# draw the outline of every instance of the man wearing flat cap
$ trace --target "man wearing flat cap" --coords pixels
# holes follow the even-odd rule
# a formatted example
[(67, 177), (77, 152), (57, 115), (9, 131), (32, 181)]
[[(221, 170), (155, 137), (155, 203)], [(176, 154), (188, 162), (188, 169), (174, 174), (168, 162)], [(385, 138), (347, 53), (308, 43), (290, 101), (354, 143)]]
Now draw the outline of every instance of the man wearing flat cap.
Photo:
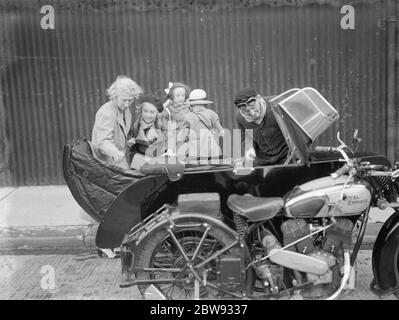
[[(263, 97), (251, 88), (245, 88), (238, 91), (234, 98), (234, 103), (237, 109), (236, 120), (241, 133), (242, 146), (244, 147), (245, 143), (245, 139), (252, 139), (253, 147), (245, 151), (245, 157), (253, 160), (255, 165), (271, 165), (284, 163), (287, 157), (288, 151), (288, 146), (273, 114), (269, 100), (274, 96)], [(254, 134), (250, 137), (245, 135), (245, 129), (252, 129)]]

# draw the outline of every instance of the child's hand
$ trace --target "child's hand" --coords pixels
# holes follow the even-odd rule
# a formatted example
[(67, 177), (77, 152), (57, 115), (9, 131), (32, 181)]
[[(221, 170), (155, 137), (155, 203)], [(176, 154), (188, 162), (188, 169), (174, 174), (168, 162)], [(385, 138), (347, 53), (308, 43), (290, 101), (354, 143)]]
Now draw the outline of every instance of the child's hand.
[(166, 108), (170, 106), (172, 102), (170, 99), (167, 99), (163, 105), (164, 108)]
[(127, 143), (128, 147), (132, 147), (136, 142), (135, 138), (131, 138), (131, 139), (127, 141)]
[(252, 148), (250, 148), (250, 149), (246, 151), (245, 156), (246, 160), (254, 160), (256, 156), (256, 153), (254, 149)]
[(224, 136), (225, 130), (223, 129), (221, 129), (218, 134), (220, 138), (221, 137)]
[(124, 157), (124, 153), (120, 151), (116, 151), (111, 157), (111, 159), (115, 162), (120, 162)]
[(151, 144), (155, 143), (158, 139), (158, 137), (156, 136), (152, 138), (149, 143)]
[(169, 148), (165, 154), (167, 157), (175, 157), (176, 155), (173, 150), (170, 149)]

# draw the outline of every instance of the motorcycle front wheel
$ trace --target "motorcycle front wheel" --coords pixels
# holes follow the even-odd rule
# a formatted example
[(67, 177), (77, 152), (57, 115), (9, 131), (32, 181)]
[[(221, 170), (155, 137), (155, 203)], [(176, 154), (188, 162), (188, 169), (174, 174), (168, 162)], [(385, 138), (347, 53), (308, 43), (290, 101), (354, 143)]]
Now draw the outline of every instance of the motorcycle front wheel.
[(399, 221), (399, 208), (395, 208), (395, 212), (384, 223), (379, 232), (373, 248), (372, 257), (372, 266), (374, 278), (370, 285), (371, 290), (380, 297), (392, 292), (398, 300), (399, 298), (399, 227), (398, 229)]
[[(207, 261), (211, 256), (235, 242), (237, 240), (231, 235), (217, 227), (212, 227), (205, 235), (205, 227), (196, 227), (178, 229), (173, 231), (175, 240), (165, 228), (161, 230), (148, 235), (141, 243), (135, 252), (134, 265), (135, 269), (144, 269), (159, 270), (157, 271), (140, 271), (135, 273), (137, 280), (144, 279), (152, 279), (156, 280), (165, 279), (172, 279), (177, 280), (173, 283), (161, 284), (156, 284), (156, 286), (167, 299), (198, 299), (233, 298), (229, 290), (220, 290), (220, 262), (223, 257), (240, 257), (240, 247), (238, 243), (214, 259)], [(202, 281), (205, 276), (207, 285), (199, 284), (199, 290), (195, 291), (195, 285), (196, 279), (192, 272), (187, 266), (187, 262), (180, 249), (182, 248), (186, 256), (191, 262), (193, 268)], [(247, 274), (247, 291), (251, 288), (251, 269)], [(139, 285), (138, 288), (143, 296), (148, 285)], [(241, 292), (234, 291), (236, 295), (241, 295)], [(176, 239), (180, 246), (179, 250)], [(180, 272), (175, 270), (180, 268)]]

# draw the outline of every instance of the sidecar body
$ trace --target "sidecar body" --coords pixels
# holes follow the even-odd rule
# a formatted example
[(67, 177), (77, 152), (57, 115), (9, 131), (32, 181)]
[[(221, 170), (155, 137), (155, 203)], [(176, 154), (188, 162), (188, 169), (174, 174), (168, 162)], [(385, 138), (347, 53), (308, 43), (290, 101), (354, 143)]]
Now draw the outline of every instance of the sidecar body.
[[(93, 156), (89, 141), (83, 140), (64, 146), (63, 168), (65, 180), (72, 194), (81, 207), (93, 218), (100, 223), (96, 237), (96, 246), (103, 248), (114, 248), (120, 246), (125, 235), (129, 230), (166, 203), (177, 205), (179, 195), (186, 194), (217, 194), (220, 199), (221, 216), (232, 215), (226, 203), (229, 195), (250, 193), (255, 196), (268, 197), (282, 196), (297, 185), (329, 174), (339, 168), (342, 164), (339, 160), (340, 155), (335, 153), (323, 153), (313, 152), (311, 147), (317, 137), (338, 118), (338, 114), (318, 92), (311, 88), (290, 90), (273, 99), (272, 104), (273, 112), (289, 146), (290, 151), (285, 164), (255, 167), (250, 170), (236, 170), (232, 164), (201, 164), (186, 167), (181, 178), (172, 182), (167, 175), (145, 175), (139, 171), (130, 170), (126, 171), (99, 161)], [(391, 166), (386, 156), (363, 153), (354, 155), (372, 163)]]

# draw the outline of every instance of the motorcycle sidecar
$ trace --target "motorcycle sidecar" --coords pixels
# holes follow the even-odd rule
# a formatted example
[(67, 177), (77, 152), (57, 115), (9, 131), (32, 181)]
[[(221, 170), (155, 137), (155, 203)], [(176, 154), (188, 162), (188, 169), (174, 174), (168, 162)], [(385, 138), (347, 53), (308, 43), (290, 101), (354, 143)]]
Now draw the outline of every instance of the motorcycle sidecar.
[[(165, 175), (145, 175), (139, 171), (125, 170), (104, 163), (94, 158), (88, 141), (84, 140), (71, 144), (65, 145), (63, 160), (64, 176), (71, 193), (82, 208), (93, 218), (100, 223), (96, 238), (96, 246), (103, 248), (114, 248), (120, 246), (125, 235), (136, 225), (166, 203), (177, 204), (178, 196), (182, 194), (214, 193), (219, 195), (221, 217), (232, 215), (226, 204), (229, 195), (250, 193), (255, 196), (268, 197), (281, 197), (295, 186), (329, 174), (339, 168), (342, 164), (339, 160), (339, 155), (334, 153), (319, 153), (310, 151), (314, 140), (338, 118), (338, 114), (314, 88), (291, 89), (272, 100), (272, 109), (289, 147), (290, 151), (285, 164), (251, 168), (250, 174), (239, 175), (231, 165), (201, 165), (185, 168), (184, 173), (178, 181), (172, 181)], [(375, 164), (391, 165), (386, 157), (369, 153), (357, 154), (355, 156)], [(306, 113), (296, 111), (306, 109)]]

